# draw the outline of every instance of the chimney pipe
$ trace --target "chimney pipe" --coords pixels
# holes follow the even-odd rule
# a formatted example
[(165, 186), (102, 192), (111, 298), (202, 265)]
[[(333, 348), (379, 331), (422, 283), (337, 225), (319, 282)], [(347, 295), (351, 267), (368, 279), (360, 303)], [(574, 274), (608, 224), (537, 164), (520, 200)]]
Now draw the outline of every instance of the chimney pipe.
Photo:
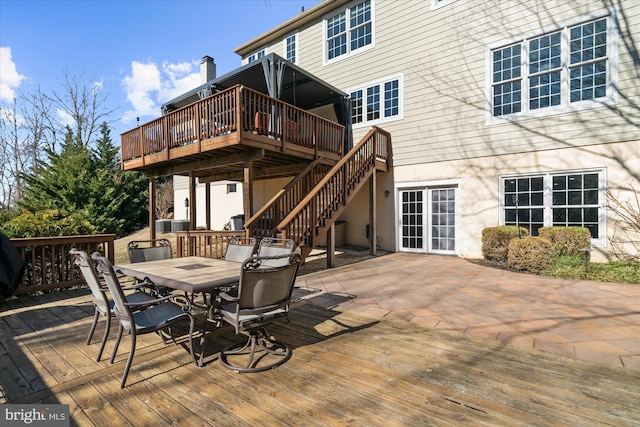
[(214, 63), (214, 59), (208, 56), (204, 56), (200, 66), (200, 70), (201, 84), (207, 83), (207, 82), (216, 78), (216, 64)]

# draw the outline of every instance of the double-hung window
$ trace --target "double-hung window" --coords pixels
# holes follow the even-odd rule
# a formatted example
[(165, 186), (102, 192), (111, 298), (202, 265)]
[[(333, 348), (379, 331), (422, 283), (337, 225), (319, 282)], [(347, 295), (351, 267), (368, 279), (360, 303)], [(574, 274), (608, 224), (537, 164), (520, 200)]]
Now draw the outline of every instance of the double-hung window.
[(386, 121), (400, 119), (402, 118), (402, 76), (395, 76), (390, 78), (366, 84), (360, 87), (354, 88), (349, 91), (352, 103), (352, 124), (357, 125), (361, 124), (367, 126)]
[(591, 233), (594, 244), (603, 244), (605, 231), (604, 219), (605, 187), (604, 170), (590, 170), (586, 171), (541, 173), (514, 176), (500, 177), (502, 221), (506, 225), (519, 225), (528, 229), (530, 235), (537, 236), (539, 228), (546, 226), (578, 226), (587, 228)]
[(617, 39), (615, 32), (615, 16), (608, 14), (588, 21), (560, 27), (546, 33), (525, 38), (514, 43), (491, 50), (490, 55), (491, 76), (490, 81), (490, 113), (493, 118), (523, 118), (549, 114), (615, 103), (616, 99)]
[(324, 24), (325, 30), (325, 61), (330, 62), (339, 58), (345, 57), (353, 53), (361, 51), (369, 47), (373, 46), (373, 25), (372, 0), (352, 2), (349, 6), (335, 14), (325, 18)]
[(289, 61), (295, 64), (297, 63), (298, 55), (298, 51), (297, 32), (286, 37), (284, 41), (284, 50), (285, 58)]

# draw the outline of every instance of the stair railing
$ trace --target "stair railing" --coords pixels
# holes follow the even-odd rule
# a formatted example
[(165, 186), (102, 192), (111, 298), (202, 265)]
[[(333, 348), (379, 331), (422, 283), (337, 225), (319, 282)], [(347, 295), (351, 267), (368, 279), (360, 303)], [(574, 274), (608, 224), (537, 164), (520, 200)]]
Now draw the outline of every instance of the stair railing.
[(386, 169), (390, 154), (391, 137), (389, 133), (377, 127), (373, 127), (326, 175), (290, 213), (278, 224), (277, 228), (284, 238), (292, 239), (296, 247), (305, 246), (307, 254), (316, 245), (319, 238), (337, 218), (372, 173), (378, 162), (384, 163)]
[(285, 214), (293, 210), (307, 194), (311, 191), (318, 181), (323, 178), (332, 166), (315, 161), (311, 163), (283, 188), (276, 193), (268, 202), (249, 219), (245, 222), (244, 226), (247, 237), (254, 237), (260, 239), (263, 237), (274, 237), (277, 232), (277, 226), (285, 216)]

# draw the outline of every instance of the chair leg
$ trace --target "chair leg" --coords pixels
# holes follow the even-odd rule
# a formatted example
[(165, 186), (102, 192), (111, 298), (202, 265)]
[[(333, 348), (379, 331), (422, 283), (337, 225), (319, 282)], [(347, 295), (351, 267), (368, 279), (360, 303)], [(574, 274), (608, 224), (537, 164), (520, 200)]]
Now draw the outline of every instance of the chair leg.
[(111, 364), (115, 363), (114, 362), (117, 351), (122, 335), (124, 329), (122, 325), (120, 324), (114, 347), (114, 348), (110, 361)]
[[(201, 367), (203, 366), (203, 361), (205, 349), (205, 337), (207, 328), (208, 318), (206, 314), (203, 321), (203, 324), (202, 335), (200, 339), (200, 344), (201, 350), (199, 360), (197, 363), (198, 366)], [(192, 340), (192, 335), (190, 335), (190, 340)], [(193, 323), (193, 318), (192, 321)], [(193, 348), (192, 346), (191, 349)]]
[[(246, 341), (236, 343), (224, 349), (220, 354), (220, 362), (225, 367), (239, 373), (250, 372), (258, 372), (272, 369), (284, 363), (289, 360), (292, 354), (291, 349), (285, 344), (279, 341), (270, 339), (264, 327), (250, 332)], [(231, 363), (229, 357), (240, 356), (247, 361), (243, 366), (238, 366)], [(277, 357), (275, 361), (258, 367), (260, 362), (268, 356), (272, 356)], [(256, 357), (259, 353), (260, 357)]]
[[(199, 364), (198, 361), (196, 357), (194, 352), (193, 341), (193, 334), (195, 327), (195, 320), (193, 316), (190, 316), (190, 321), (189, 342), (189, 347), (191, 356), (193, 359), (196, 366), (201, 367), (202, 365), (202, 356), (203, 352), (201, 355), (201, 360)], [(203, 344), (202, 348), (204, 351), (204, 341)], [(204, 340), (204, 335), (203, 338)]]
[(94, 315), (93, 322), (91, 327), (87, 338), (86, 345), (89, 345), (90, 343), (96, 327), (98, 320), (100, 314), (97, 308), (97, 307), (94, 306)]
[(103, 337), (99, 351), (97, 355), (96, 361), (99, 362), (100, 360), (107, 341), (110, 330), (111, 322), (111, 316), (112, 315), (108, 314), (104, 317), (106, 317), (105, 326), (105, 330), (103, 336)]
[(130, 334), (131, 334), (131, 347), (130, 351), (125, 368), (122, 378), (120, 386), (120, 388), (124, 388), (129, 371), (133, 360), (136, 344), (136, 336), (135, 331), (132, 330)]

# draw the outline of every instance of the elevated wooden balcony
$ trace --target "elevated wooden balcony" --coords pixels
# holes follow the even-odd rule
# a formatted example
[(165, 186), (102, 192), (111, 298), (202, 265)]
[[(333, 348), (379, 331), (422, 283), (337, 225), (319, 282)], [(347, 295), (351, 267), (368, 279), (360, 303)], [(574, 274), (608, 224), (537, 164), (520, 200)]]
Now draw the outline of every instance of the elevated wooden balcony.
[(345, 127), (337, 123), (268, 96), (241, 85), (237, 85), (155, 119), (121, 135), (121, 156), (123, 169), (141, 171), (148, 176), (159, 176), (192, 173), (203, 181), (212, 181), (228, 179), (242, 179), (244, 161), (253, 161), (254, 177), (258, 179), (295, 175), (311, 161), (318, 160), (322, 163), (332, 165), (338, 162), (345, 152)]

